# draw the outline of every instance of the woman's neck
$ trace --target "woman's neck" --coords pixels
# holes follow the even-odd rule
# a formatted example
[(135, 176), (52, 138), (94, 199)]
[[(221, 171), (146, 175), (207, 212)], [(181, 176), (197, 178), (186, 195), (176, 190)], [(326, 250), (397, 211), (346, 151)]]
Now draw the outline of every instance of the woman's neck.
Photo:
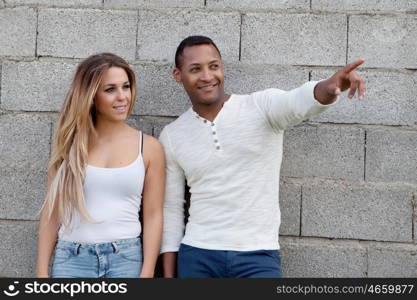
[(97, 134), (97, 138), (110, 138), (119, 135), (128, 127), (128, 125), (122, 121), (114, 122), (109, 121), (105, 120), (96, 120), (95, 126), (95, 130)]

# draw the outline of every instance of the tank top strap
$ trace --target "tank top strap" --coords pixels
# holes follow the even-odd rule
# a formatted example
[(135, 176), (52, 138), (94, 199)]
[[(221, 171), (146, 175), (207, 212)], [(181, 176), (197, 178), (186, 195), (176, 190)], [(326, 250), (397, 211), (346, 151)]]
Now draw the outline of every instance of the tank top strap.
[(143, 152), (143, 132), (141, 131), (139, 131), (139, 152), (142, 156)]

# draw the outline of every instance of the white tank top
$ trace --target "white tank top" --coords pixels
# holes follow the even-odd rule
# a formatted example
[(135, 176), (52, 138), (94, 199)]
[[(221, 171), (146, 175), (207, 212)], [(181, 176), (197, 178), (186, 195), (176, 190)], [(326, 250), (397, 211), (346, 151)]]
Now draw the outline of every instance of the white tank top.
[(141, 133), (139, 139), (139, 153), (135, 161), (124, 167), (116, 168), (103, 168), (86, 165), (86, 173), (84, 185), (84, 194), (87, 211), (90, 215), (97, 223), (92, 223), (85, 221), (80, 221), (80, 216), (78, 212), (75, 212), (70, 228), (65, 228), (63, 224), (58, 232), (59, 239), (67, 241), (82, 243), (102, 243), (138, 237), (141, 232), (141, 225), (139, 219), (140, 206), (145, 174), (145, 169), (142, 154), (142, 146), (143, 134)]

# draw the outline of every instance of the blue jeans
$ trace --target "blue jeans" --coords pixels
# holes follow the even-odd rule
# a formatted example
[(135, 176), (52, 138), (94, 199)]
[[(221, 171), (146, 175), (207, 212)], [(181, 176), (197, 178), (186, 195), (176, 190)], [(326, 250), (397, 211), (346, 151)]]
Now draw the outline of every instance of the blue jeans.
[(178, 277), (181, 278), (278, 278), (282, 277), (280, 255), (278, 250), (235, 251), (211, 250), (203, 249), (181, 244), (178, 254)]
[(58, 241), (55, 248), (55, 255), (52, 264), (52, 268), (51, 277), (56, 278), (134, 278), (138, 278), (142, 267), (142, 256), (141, 241), (139, 237), (138, 238), (128, 239), (109, 243), (89, 244), (83, 244), (59, 240)]

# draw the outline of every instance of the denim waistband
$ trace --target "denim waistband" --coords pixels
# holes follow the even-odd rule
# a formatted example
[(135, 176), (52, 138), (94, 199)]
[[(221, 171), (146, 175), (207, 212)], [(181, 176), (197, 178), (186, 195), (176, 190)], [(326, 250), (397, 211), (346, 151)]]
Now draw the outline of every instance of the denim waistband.
[(91, 252), (100, 253), (108, 253), (112, 252), (114, 253), (118, 253), (120, 249), (136, 245), (140, 246), (141, 242), (141, 237), (135, 237), (137, 238), (125, 239), (112, 242), (98, 243), (81, 243), (62, 240), (58, 240), (56, 244), (56, 248), (64, 249), (68, 249), (72, 251), (77, 256), (81, 250), (86, 250)]

